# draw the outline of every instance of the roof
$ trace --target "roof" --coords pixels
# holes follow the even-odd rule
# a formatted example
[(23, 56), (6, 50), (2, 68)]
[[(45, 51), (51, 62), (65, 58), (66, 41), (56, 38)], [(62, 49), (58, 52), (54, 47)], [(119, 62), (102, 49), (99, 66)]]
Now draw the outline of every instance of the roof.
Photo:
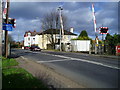
[(34, 32), (29, 31), (25, 32), (25, 36), (26, 35), (29, 33), (31, 33), (31, 36), (34, 36), (40, 34), (40, 32), (36, 32), (36, 30), (32, 31)]
[[(38, 35), (47, 34), (59, 34), (60, 32), (60, 30), (58, 29), (49, 29), (47, 30), (42, 32)], [(70, 32), (71, 31), (64, 30), (64, 35), (73, 35), (77, 36), (78, 35)]]

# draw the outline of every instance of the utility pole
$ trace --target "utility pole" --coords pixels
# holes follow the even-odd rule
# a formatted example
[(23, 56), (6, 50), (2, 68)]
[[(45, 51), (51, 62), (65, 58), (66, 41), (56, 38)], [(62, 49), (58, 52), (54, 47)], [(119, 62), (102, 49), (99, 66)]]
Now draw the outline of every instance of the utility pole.
[(0, 0), (0, 56), (2, 56), (2, 0)]
[(63, 41), (64, 37), (64, 33), (63, 24), (62, 16), (62, 12), (63, 8), (61, 7), (58, 8), (59, 12), (60, 20), (60, 51), (62, 51), (61, 44), (61, 42), (64, 42), (64, 39)]
[(0, 0), (0, 89), (2, 90), (2, 0)]
[[(8, 32), (9, 31), (5, 30), (5, 55), (6, 59), (8, 56)], [(8, 20), (9, 12), (9, 6), (10, 0), (7, 0), (7, 7), (6, 20), (6, 24), (8, 24)]]

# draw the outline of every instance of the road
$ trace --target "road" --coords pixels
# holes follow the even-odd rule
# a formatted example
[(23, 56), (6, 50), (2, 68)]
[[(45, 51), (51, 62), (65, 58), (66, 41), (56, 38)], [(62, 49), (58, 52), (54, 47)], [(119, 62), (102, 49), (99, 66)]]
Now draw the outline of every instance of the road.
[(17, 57), (21, 56), (30, 60), (33, 60), (39, 63), (42, 63), (46, 65), (51, 68), (55, 69), (58, 72), (69, 78), (70, 78), (81, 85), (88, 88), (118, 88), (118, 80), (118, 73), (120, 70), (119, 66), (118, 68), (119, 63), (118, 59), (110, 58), (101, 57), (92, 55), (76, 53), (72, 53), (68, 52), (67, 53), (63, 52), (43, 51), (39, 52), (34, 51), (34, 52), (27, 50), (14, 49), (13, 51), (12, 49), (12, 53), (14, 53)]

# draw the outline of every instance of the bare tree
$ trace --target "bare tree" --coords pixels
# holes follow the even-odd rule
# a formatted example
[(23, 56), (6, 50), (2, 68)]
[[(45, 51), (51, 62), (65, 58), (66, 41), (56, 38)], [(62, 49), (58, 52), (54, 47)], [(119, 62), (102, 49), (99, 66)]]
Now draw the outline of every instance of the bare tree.
[[(57, 11), (53, 11), (55, 10), (51, 11), (51, 12), (46, 14), (43, 19), (42, 22), (42, 29), (45, 30), (51, 30), (51, 31), (48, 35), (47, 33), (48, 41), (49, 39), (51, 46), (52, 44), (53, 50), (55, 47), (55, 43), (57, 43), (56, 35), (60, 29), (60, 22), (59, 18), (60, 20), (59, 16), (59, 12)], [(63, 12), (62, 14), (63, 24), (64, 30), (67, 29), (68, 25), (67, 22), (67, 18), (64, 14), (63, 16)]]

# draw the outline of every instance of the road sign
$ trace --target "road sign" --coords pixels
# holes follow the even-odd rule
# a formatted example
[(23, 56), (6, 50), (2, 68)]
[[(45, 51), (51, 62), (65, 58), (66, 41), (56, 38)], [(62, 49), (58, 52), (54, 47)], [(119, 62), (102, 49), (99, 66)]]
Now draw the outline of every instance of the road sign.
[(12, 31), (13, 29), (12, 24), (3, 24), (3, 30)]
[(117, 46), (116, 47), (116, 55), (120, 55), (120, 45), (119, 45)]

